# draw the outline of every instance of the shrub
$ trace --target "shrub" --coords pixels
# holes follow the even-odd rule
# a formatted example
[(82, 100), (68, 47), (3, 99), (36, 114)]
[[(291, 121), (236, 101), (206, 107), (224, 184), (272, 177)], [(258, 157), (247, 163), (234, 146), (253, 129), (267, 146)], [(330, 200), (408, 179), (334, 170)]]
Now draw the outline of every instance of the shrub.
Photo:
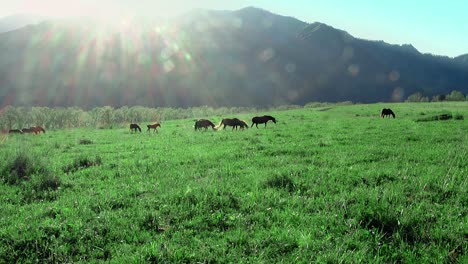
[(2, 176), (5, 183), (12, 185), (18, 185), (20, 188), (23, 196), (22, 199), (25, 202), (29, 202), (37, 200), (54, 200), (57, 196), (57, 191), (61, 185), (61, 181), (59, 177), (52, 174), (51, 170), (45, 166), (46, 163), (30, 154), (23, 152), (19, 152), (7, 161), (5, 166), (1, 170)]
[(44, 166), (32, 158), (31, 156), (24, 152), (19, 152), (9, 160), (7, 160), (6, 164), (2, 169), (2, 175), (4, 182), (13, 185), (17, 184), (25, 180), (29, 180), (33, 174), (40, 173), (44, 173), (46, 170)]
[(264, 185), (267, 187), (271, 188), (284, 189), (288, 191), (289, 192), (294, 192), (296, 189), (296, 185), (292, 179), (291, 177), (284, 175), (277, 175), (267, 180)]
[(438, 115), (424, 118), (417, 119), (416, 122), (421, 122), (434, 121), (445, 120), (449, 120), (453, 118), (452, 114), (442, 114)]
[(80, 145), (86, 145), (93, 144), (93, 141), (88, 139), (80, 139), (79, 142)]
[(80, 169), (101, 165), (102, 163), (102, 159), (100, 156), (96, 156), (95, 159), (93, 159), (89, 157), (84, 156), (82, 157), (76, 158), (73, 163), (69, 165), (64, 167), (63, 169), (65, 173), (74, 172)]

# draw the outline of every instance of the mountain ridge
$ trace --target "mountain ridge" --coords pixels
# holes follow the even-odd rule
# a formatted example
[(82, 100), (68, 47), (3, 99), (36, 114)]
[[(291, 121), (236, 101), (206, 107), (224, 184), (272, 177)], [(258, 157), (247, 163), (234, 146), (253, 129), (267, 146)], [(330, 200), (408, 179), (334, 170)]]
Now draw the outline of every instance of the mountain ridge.
[(311, 101), (353, 101), (358, 102), (403, 101), (410, 93), (421, 92), (427, 95), (446, 94), (455, 88), (468, 93), (468, 69), (459, 60), (419, 53), (411, 44), (394, 45), (379, 41), (363, 40), (352, 36), (347, 32), (319, 22), (307, 23), (291, 17), (276, 15), (268, 11), (250, 7), (235, 11), (199, 11), (158, 24), (133, 21), (105, 30), (89, 22), (94, 27), (81, 23), (47, 22), (0, 34), (0, 102), (22, 105), (73, 106), (89, 107), (107, 105), (115, 106), (130, 105), (187, 107), (203, 105), (218, 106), (261, 106), (287, 104), (304, 104)]

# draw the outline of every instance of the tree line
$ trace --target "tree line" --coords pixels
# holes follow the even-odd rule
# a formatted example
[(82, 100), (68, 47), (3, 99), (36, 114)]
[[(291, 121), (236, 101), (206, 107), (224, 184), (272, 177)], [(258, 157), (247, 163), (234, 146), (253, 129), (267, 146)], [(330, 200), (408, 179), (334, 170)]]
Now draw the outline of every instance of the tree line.
[[(96, 107), (88, 111), (86, 111), (78, 107), (21, 107), (7, 106), (0, 110), (0, 126), (3, 130), (7, 129), (22, 128), (34, 126), (42, 126), (49, 129), (88, 127), (101, 128), (110, 128), (130, 123), (149, 122), (159, 122), (167, 120), (194, 118), (195, 119), (204, 118), (212, 116), (225, 116), (243, 113), (250, 113), (260, 111), (268, 111), (274, 108), (235, 107), (228, 107), (214, 108), (206, 106), (186, 108), (152, 108), (140, 106), (113, 108), (112, 106)], [(293, 105), (287, 105), (278, 107), (273, 110), (286, 110), (300, 107)]]
[(468, 95), (465, 96), (462, 92), (455, 90), (452, 91), (452, 92), (446, 95), (435, 95), (430, 99), (421, 92), (417, 92), (410, 95), (405, 102), (429, 102), (454, 101), (468, 101)]

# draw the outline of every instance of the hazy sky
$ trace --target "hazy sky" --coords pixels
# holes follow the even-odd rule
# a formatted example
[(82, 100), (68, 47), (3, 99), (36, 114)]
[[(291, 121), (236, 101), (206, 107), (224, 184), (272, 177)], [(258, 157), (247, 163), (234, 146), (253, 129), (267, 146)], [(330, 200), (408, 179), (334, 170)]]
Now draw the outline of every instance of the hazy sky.
[(468, 53), (468, 0), (395, 0), (391, 1), (369, 0), (224, 0), (77, 0), (73, 1), (63, 0), (0, 0), (0, 17), (21, 13), (34, 13), (43, 15), (62, 16), (72, 16), (98, 14), (104, 16), (125, 16), (135, 14), (150, 16), (171, 16), (183, 13), (194, 8), (222, 9), (229, 10), (238, 9), (248, 6), (256, 6), (282, 15), (291, 16), (307, 22), (322, 22), (346, 31), (356, 37), (375, 40), (381, 40), (394, 44), (412, 43), (420, 52), (440, 55), (455, 56)]

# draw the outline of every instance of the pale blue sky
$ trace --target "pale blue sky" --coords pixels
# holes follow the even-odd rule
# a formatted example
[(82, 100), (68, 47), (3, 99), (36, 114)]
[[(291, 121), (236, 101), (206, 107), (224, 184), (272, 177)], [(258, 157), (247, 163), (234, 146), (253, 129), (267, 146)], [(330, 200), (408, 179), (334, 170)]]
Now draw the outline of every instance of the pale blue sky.
[(368, 0), (261, 0), (145, 0), (78, 0), (74, 1), (60, 0), (0, 0), (0, 17), (20, 13), (36, 13), (44, 15), (61, 16), (71, 16), (87, 14), (123, 15), (138, 14), (156, 16), (170, 16), (183, 13), (193, 8), (201, 8), (233, 10), (248, 6), (256, 6), (278, 14), (295, 17), (306, 22), (322, 22), (346, 31), (356, 37), (375, 40), (381, 40), (394, 44), (413, 44), (420, 52), (440, 55), (455, 56), (468, 53), (468, 0), (398, 0), (390, 1)]

